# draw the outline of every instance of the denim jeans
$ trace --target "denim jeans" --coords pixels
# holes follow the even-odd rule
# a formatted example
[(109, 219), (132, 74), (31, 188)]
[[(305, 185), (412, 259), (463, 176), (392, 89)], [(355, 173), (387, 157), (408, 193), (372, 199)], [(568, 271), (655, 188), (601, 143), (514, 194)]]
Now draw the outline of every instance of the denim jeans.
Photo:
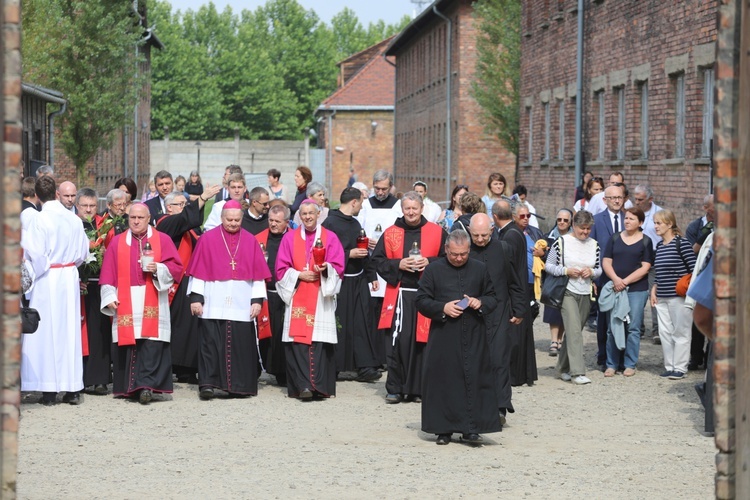
[(635, 369), (638, 361), (641, 336), (643, 331), (643, 326), (644, 310), (649, 294), (648, 290), (643, 291), (627, 292), (630, 309), (629, 317), (630, 322), (626, 324), (625, 335), (626, 333), (626, 343), (624, 352), (618, 349), (612, 332), (608, 329), (606, 346), (607, 354), (607, 368), (612, 368), (616, 370), (622, 367)]

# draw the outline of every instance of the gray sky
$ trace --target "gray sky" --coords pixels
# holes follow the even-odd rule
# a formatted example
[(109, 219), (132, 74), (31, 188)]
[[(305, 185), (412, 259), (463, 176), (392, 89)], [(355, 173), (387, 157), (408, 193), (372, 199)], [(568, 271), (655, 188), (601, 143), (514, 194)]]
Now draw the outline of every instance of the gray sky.
[[(412, 15), (416, 6), (409, 0), (296, 0), (305, 8), (314, 10), (323, 21), (328, 23), (332, 17), (347, 6), (354, 11), (362, 24), (366, 27), (368, 23), (383, 19), (386, 23), (393, 24), (405, 15)], [(265, 4), (267, 0), (212, 0), (218, 11), (223, 11), (226, 5), (230, 5), (234, 13), (238, 13), (245, 9), (254, 10), (258, 7)], [(197, 10), (202, 5), (207, 4), (209, 0), (169, 0), (174, 10), (180, 10), (184, 11), (188, 9)], [(432, 2), (424, 2), (421, 7), (425, 8)]]

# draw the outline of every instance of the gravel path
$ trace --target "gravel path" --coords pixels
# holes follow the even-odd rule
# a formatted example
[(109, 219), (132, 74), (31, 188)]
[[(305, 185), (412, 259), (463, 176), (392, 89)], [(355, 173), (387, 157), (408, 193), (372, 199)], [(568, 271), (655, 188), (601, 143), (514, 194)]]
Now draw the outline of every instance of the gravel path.
[[(146, 407), (107, 396), (85, 396), (84, 405), (45, 407), (35, 403), (40, 394), (24, 394), (19, 436), (18, 495), (23, 499), (88, 498), (493, 498), (713, 498), (714, 440), (702, 435), (703, 417), (693, 386), (705, 372), (692, 373), (682, 381), (661, 380), (661, 348), (646, 339), (642, 344), (639, 372), (629, 380), (619, 375), (609, 380), (591, 369), (592, 384), (578, 387), (554, 378), (554, 358), (547, 356), (548, 329), (538, 318), (535, 330), (539, 379), (537, 385), (514, 390), (515, 412), (502, 433), (486, 435), (484, 446), (474, 447), (455, 442), (447, 446), (435, 446), (434, 437), (420, 432), (420, 404), (384, 405), (384, 378), (377, 383), (339, 382), (337, 399), (307, 403), (292, 400), (264, 374), (258, 398), (199, 401), (196, 386), (176, 384), (174, 395)], [(592, 369), (595, 353), (595, 334), (586, 333), (586, 359)]]

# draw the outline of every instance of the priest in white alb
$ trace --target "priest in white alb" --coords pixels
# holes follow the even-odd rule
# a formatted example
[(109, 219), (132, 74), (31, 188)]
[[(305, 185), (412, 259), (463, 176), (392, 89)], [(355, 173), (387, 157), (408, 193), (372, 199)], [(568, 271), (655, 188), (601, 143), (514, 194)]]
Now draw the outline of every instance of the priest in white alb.
[(100, 278), (101, 292), (101, 309), (103, 313), (113, 317), (112, 340), (116, 347), (113, 356), (113, 395), (122, 397), (137, 398), (141, 404), (148, 404), (152, 399), (153, 393), (171, 393), (173, 389), (170, 343), (171, 335), (170, 314), (168, 297), (170, 288), (182, 275), (183, 268), (177, 249), (169, 236), (149, 226), (150, 214), (148, 207), (142, 203), (134, 203), (129, 210), (129, 230), (114, 237), (105, 252)]
[[(337, 342), (336, 309), (336, 296), (340, 290), (345, 260), (343, 248), (336, 234), (318, 225), (319, 206), (313, 199), (306, 199), (301, 204), (299, 210), (302, 225), (293, 231), (288, 231), (281, 241), (276, 260), (277, 290), (286, 307), (282, 342), (286, 345), (287, 377), (288, 396), (306, 400), (319, 397), (335, 396), (336, 369), (334, 348)], [(324, 250), (323, 259), (316, 262), (314, 255), (320, 251), (313, 247), (319, 239)]]

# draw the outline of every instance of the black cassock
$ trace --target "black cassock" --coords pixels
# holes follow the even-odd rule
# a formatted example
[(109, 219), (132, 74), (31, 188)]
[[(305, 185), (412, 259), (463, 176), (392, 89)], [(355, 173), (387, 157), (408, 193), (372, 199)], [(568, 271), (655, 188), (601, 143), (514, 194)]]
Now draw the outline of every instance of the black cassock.
[(327, 218), (321, 225), (335, 233), (343, 246), (345, 258), (345, 271), (340, 291), (337, 298), (336, 316), (338, 320), (338, 340), (335, 347), (336, 357), (336, 368), (338, 372), (378, 366), (378, 344), (382, 341), (377, 332), (370, 329), (371, 319), (369, 283), (378, 280), (374, 269), (371, 265), (369, 256), (364, 258), (350, 259), (349, 252), (355, 247), (362, 226), (354, 217), (344, 214), (338, 210), (331, 210)]
[[(491, 278), (484, 264), (471, 258), (461, 267), (453, 267), (445, 257), (430, 264), (425, 270), (419, 282), (416, 303), (419, 312), (432, 320), (424, 358), (422, 394), (422, 431), (433, 434), (497, 432), (501, 430), (495, 379), (492, 368), (485, 316), (492, 313), (498, 304)], [(479, 310), (468, 308), (456, 319), (444, 315), (443, 308), (450, 301), (462, 299), (464, 295), (478, 299), (483, 303)]]
[(511, 317), (523, 318), (528, 308), (525, 291), (523, 285), (526, 275), (521, 273), (525, 269), (519, 269), (513, 265), (513, 255), (509, 245), (499, 240), (497, 236), (493, 235), (488, 244), (483, 247), (471, 244), (470, 258), (475, 259), (485, 264), (492, 281), (498, 301), (498, 305), (493, 312), (485, 314), (493, 369), (495, 374), (499, 408), (514, 412), (512, 404), (512, 388), (510, 378), (510, 347), (511, 329), (514, 325), (509, 322)]
[[(388, 284), (401, 286), (401, 326), (395, 326), (400, 317), (395, 315), (393, 325), (389, 330), (392, 334), (395, 328), (401, 328), (388, 358), (386, 388), (387, 394), (398, 394), (406, 396), (420, 396), (422, 388), (422, 372), (424, 344), (416, 341), (417, 313), (415, 302), (420, 273), (399, 270), (400, 258), (407, 258), (414, 242), (418, 242), (421, 249), (421, 229), (428, 221), (423, 217), (417, 226), (409, 226), (401, 216), (393, 225), (404, 229), (403, 257), (387, 259), (384, 236), (380, 238), (372, 254), (372, 259), (378, 273)], [(443, 231), (438, 257), (427, 257), (432, 262), (445, 255), (444, 248), (447, 234)]]
[[(192, 314), (187, 293), (188, 279), (183, 279), (178, 286), (170, 306), (171, 336), (170, 346), (171, 350), (173, 371), (178, 375), (190, 375), (195, 376), (198, 368), (198, 356), (200, 333), (200, 318)], [(200, 228), (202, 221), (196, 200), (187, 204), (180, 214), (165, 216), (157, 221), (156, 229), (168, 235), (179, 250), (181, 244), (191, 244), (195, 249), (196, 237), (200, 235)], [(190, 243), (182, 242), (183, 234), (190, 232)], [(187, 268), (189, 262), (183, 262), (183, 269)]]
[(500, 240), (506, 242), (512, 250), (513, 268), (518, 270), (522, 278), (524, 290), (526, 309), (523, 322), (519, 325), (513, 325), (510, 330), (511, 334), (511, 350), (510, 357), (511, 361), (510, 376), (512, 386), (519, 386), (525, 384), (532, 385), (537, 378), (537, 372), (533, 334), (533, 318), (530, 306), (530, 300), (533, 296), (533, 286), (529, 286), (528, 279), (527, 242), (523, 233), (513, 221), (499, 230)]
[(276, 291), (276, 283), (275, 264), (279, 246), (286, 232), (279, 235), (269, 232), (266, 247), (268, 257), (267, 261), (271, 274), (271, 279), (266, 281), (267, 299), (272, 337), (258, 341), (265, 370), (276, 377), (279, 384), (283, 386), (286, 382), (286, 359), (284, 345), (282, 341), (285, 304)]
[(249, 232), (254, 235), (256, 235), (269, 227), (268, 224), (268, 215), (266, 214), (261, 215), (261, 217), (257, 219), (251, 215), (250, 216), (249, 210), (243, 210), (243, 217), (241, 223), (241, 227)]

